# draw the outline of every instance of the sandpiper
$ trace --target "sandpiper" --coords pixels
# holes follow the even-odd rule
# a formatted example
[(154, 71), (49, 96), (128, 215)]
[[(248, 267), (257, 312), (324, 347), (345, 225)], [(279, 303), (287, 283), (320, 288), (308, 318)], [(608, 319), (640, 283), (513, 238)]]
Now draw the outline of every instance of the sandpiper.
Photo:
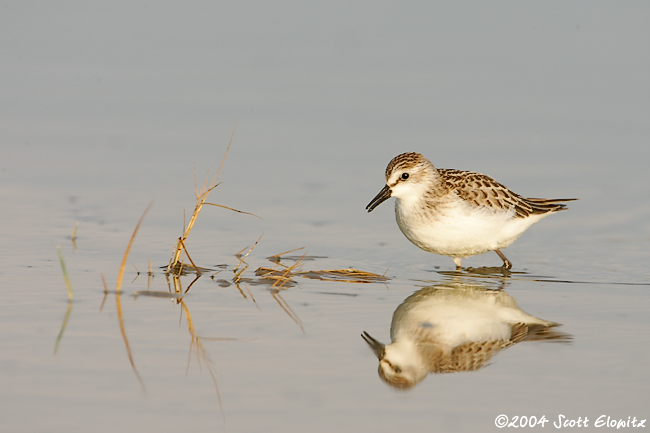
[(366, 207), (368, 213), (392, 196), (396, 197), (395, 212), (398, 225), (403, 234), (414, 244), (425, 251), (452, 257), (457, 269), (461, 269), (461, 259), (494, 250), (503, 261), (503, 268), (509, 269), (513, 266), (500, 250), (510, 245), (533, 224), (550, 214), (567, 209), (563, 202), (577, 199), (556, 199), (524, 198), (486, 175), (474, 172), (451, 169), (436, 169), (431, 162), (418, 152), (401, 153), (391, 160), (386, 169), (386, 185)]
[(500, 351), (522, 341), (545, 341), (568, 342), (572, 339), (571, 335), (553, 330), (559, 324), (531, 316), (520, 309), (514, 299), (504, 291), (487, 290), (480, 287), (458, 284), (450, 284), (423, 288), (407, 298), (394, 312), (390, 329), (391, 344), (384, 345), (364, 331), (362, 336), (379, 360), (379, 377), (394, 388), (409, 389), (421, 381), (430, 373), (447, 373), (477, 370), (487, 365), (492, 357)]

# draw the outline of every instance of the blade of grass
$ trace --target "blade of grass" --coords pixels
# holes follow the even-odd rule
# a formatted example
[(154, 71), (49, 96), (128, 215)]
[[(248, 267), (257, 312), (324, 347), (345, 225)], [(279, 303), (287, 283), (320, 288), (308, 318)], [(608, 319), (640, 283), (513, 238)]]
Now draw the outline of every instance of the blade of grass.
[(130, 239), (123, 257), (123, 259), (120, 267), (116, 284), (116, 293), (120, 291), (125, 268), (129, 252), (140, 226), (145, 216), (151, 207), (153, 203), (152, 201), (147, 207), (140, 218), (138, 222)]
[(261, 220), (262, 218), (257, 215), (248, 212), (242, 211), (223, 205), (212, 203), (204, 203), (205, 205), (209, 205), (227, 209), (235, 212), (253, 216)]
[(234, 269), (233, 270), (233, 271), (235, 274), (237, 270), (242, 263), (244, 263), (245, 258), (249, 255), (259, 242), (264, 234), (264, 232), (258, 239), (255, 243), (248, 251), (245, 255), (239, 257), (240, 259), (238, 263)]
[(233, 129), (229, 143), (223, 158), (217, 171), (213, 180), (213, 184), (218, 178), (218, 176), (220, 172), (228, 154), (234, 135), (236, 128), (236, 118), (233, 127)]
[(279, 263), (280, 260), (282, 255), (292, 252), (300, 250), (306, 248), (304, 247), (299, 247), (301, 248), (297, 248), (287, 251), (274, 255), (267, 257), (267, 259), (273, 262), (278, 263)]
[(118, 275), (115, 292), (116, 298), (116, 305), (120, 329), (125, 345), (127, 352), (127, 354), (133, 370), (141, 386), (144, 393), (146, 394), (146, 389), (143, 381), (136, 368), (126, 333), (124, 324), (121, 301), (120, 297), (121, 285), (128, 256), (130, 250), (136, 235), (143, 220), (153, 203), (152, 201), (144, 211), (137, 224), (130, 239), (125, 252), (123, 258)]

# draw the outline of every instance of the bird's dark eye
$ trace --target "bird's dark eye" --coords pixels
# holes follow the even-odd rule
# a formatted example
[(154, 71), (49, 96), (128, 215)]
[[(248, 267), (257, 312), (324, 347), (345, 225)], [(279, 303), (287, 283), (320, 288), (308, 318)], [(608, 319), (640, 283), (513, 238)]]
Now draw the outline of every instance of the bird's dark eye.
[(407, 180), (409, 178), (409, 174), (407, 173), (402, 173), (401, 178), (403, 180)]
[(402, 371), (402, 369), (400, 367), (396, 366), (392, 367), (394, 368), (394, 372), (397, 373), (401, 373)]

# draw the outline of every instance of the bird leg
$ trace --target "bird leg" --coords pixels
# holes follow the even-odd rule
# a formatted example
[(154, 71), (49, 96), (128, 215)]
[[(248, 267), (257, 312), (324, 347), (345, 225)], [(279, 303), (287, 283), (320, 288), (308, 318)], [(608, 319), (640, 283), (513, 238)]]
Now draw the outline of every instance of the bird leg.
[(458, 271), (462, 269), (461, 266), (461, 264), (462, 258), (458, 257), (453, 257), (453, 260), (456, 265), (456, 270)]
[(495, 249), (494, 251), (496, 252), (503, 261), (503, 268), (508, 270), (512, 268), (512, 264), (499, 249)]

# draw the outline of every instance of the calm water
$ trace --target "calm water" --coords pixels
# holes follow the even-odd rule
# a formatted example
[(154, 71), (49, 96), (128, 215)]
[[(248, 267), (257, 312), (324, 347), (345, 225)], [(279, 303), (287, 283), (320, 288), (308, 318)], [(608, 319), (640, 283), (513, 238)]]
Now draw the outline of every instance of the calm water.
[[(614, 419), (649, 418), (650, 360), (650, 196), (648, 186), (650, 90), (646, 4), (559, 3), (542, 5), (512, 3), (461, 5), (330, 4), (321, 8), (292, 3), (179, 7), (172, 3), (92, 6), (65, 3), (31, 4), (3, 3), (1, 15), (0, 183), (3, 295), (0, 302), (0, 429), (4, 432), (239, 431), (492, 431), (497, 415), (546, 417), (550, 429), (560, 416), (589, 418), (589, 431), (601, 415)], [(567, 211), (543, 220), (505, 251), (517, 271), (508, 277), (468, 272), (456, 274), (451, 259), (422, 252), (400, 235), (390, 201), (368, 215), (363, 208), (382, 187), (384, 166), (399, 152), (419, 150), (437, 166), (486, 172), (525, 196), (580, 197)], [(360, 335), (363, 331), (388, 344), (393, 313), (411, 294), (424, 288), (500, 290), (529, 315), (558, 323), (571, 342), (523, 341), (496, 354), (477, 371), (429, 375), (408, 391), (390, 388), (377, 375), (377, 360)], [(169, 292), (162, 270), (194, 205), (194, 170), (199, 180), (217, 170), (237, 119), (232, 147), (211, 201), (259, 215), (262, 219), (210, 207), (203, 210), (186, 246), (198, 265), (215, 269), (195, 282), (181, 304), (169, 297), (144, 296), (142, 291)], [(276, 297), (253, 271), (274, 265), (266, 257), (300, 247), (315, 259), (303, 262), (303, 271), (352, 268), (389, 276), (389, 282), (364, 284), (300, 278)], [(129, 255), (120, 301), (126, 335), (139, 379), (131, 366), (119, 324), (115, 293), (105, 296), (100, 273), (113, 289), (124, 249), (141, 213), (153, 201)], [(242, 293), (232, 282), (237, 253), (264, 235), (248, 257)], [(75, 297), (70, 309), (56, 246), (63, 252)], [(497, 266), (501, 261), (491, 253), (464, 260), (470, 267)], [(155, 269), (152, 281), (146, 277), (149, 259)], [(185, 289), (194, 277), (184, 276), (180, 282)], [(70, 240), (76, 223), (76, 247)]]

